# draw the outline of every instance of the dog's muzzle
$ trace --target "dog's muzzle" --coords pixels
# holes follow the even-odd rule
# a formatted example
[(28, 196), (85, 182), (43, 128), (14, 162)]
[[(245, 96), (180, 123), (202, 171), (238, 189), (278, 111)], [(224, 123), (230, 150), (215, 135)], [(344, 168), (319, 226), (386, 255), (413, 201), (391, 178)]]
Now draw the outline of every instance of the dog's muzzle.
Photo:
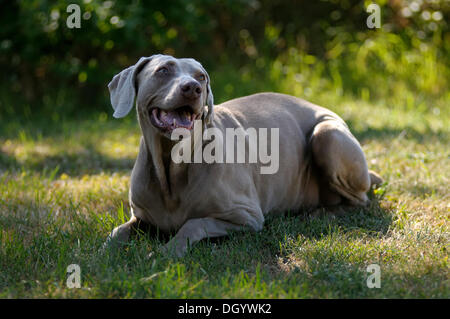
[(201, 113), (195, 114), (192, 109), (189, 105), (185, 105), (177, 108), (173, 110), (165, 110), (155, 107), (150, 110), (150, 118), (152, 125), (165, 133), (171, 133), (174, 129), (179, 128), (184, 128), (189, 130), (193, 129), (194, 121), (201, 118)]

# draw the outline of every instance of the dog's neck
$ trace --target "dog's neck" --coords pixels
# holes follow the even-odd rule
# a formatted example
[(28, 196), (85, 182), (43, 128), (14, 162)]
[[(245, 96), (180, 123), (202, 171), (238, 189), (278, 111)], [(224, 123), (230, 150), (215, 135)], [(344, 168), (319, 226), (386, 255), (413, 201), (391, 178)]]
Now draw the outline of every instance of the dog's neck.
[(188, 163), (175, 163), (171, 158), (171, 150), (178, 141), (173, 141), (161, 135), (155, 127), (150, 122), (149, 118), (139, 116), (139, 122), (144, 139), (144, 142), (150, 167), (153, 167), (159, 184), (162, 197), (165, 205), (169, 211), (174, 210), (179, 205), (179, 199), (176, 194), (179, 194), (180, 189), (187, 185), (187, 177)]

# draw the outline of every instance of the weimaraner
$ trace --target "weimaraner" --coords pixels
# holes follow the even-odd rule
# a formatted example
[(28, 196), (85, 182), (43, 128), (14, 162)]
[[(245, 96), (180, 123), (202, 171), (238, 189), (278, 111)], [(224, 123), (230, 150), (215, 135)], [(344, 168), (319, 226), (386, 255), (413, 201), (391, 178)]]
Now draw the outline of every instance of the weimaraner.
[[(178, 256), (183, 256), (190, 245), (208, 237), (224, 236), (231, 230), (248, 230), (258, 231), (262, 229), (265, 215), (321, 206), (337, 205), (344, 202), (353, 205), (365, 205), (368, 201), (367, 193), (373, 185), (383, 182), (377, 174), (369, 171), (361, 146), (340, 117), (329, 110), (295, 97), (276, 93), (260, 93), (231, 100), (219, 105), (214, 105), (209, 76), (200, 63), (193, 59), (178, 59), (164, 54), (142, 58), (134, 65), (115, 75), (108, 86), (115, 117), (120, 118), (128, 114), (136, 101), (138, 119), (142, 132), (139, 151), (131, 176), (129, 199), (131, 206), (131, 217), (129, 221), (113, 230), (105, 244), (126, 242), (131, 234), (141, 223), (157, 227), (162, 233), (176, 234), (162, 249), (166, 252), (171, 252)], [(171, 134), (175, 128), (184, 128), (192, 132), (195, 121), (200, 121), (205, 128), (215, 128), (223, 132), (228, 128), (264, 128), (268, 129), (279, 128), (279, 168), (275, 174), (261, 174), (262, 162), (252, 163), (176, 163), (171, 156), (173, 147), (178, 141), (171, 140)]]

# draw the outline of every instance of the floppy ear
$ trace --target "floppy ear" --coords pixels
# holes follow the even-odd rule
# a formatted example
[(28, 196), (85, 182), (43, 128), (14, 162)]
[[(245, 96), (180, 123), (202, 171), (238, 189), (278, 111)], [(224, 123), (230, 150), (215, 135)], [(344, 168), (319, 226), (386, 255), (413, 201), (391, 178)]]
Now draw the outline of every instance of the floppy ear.
[(136, 94), (136, 77), (139, 72), (154, 56), (149, 57), (141, 57), (136, 64), (125, 69), (118, 74), (116, 74), (108, 85), (108, 88), (110, 92), (110, 98), (112, 106), (114, 110), (113, 116), (116, 118), (121, 118), (127, 115), (133, 107)]
[(210, 79), (208, 74), (207, 76), (207, 81), (208, 79), (207, 88), (207, 93), (206, 104), (208, 107), (208, 112), (205, 118), (206, 123), (208, 124), (212, 122), (214, 117), (214, 100), (213, 95), (210, 84)]

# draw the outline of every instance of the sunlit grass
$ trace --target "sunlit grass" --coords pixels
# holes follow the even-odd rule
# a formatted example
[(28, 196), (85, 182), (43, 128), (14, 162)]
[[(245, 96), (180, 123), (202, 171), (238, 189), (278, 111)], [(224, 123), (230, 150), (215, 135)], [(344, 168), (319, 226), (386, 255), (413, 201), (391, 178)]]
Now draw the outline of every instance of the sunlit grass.
[[(448, 189), (450, 173), (449, 118), (446, 109), (439, 113), (400, 110), (381, 105), (373, 105), (363, 101), (338, 101), (332, 105), (326, 105), (342, 116), (362, 143), (370, 168), (379, 172), (387, 182), (375, 192), (372, 204), (366, 209), (346, 209), (344, 214), (331, 215), (319, 210), (310, 215), (300, 216), (269, 217), (261, 234), (234, 233), (227, 239), (216, 242), (207, 241), (199, 243), (184, 259), (172, 260), (158, 255), (152, 259), (145, 259), (149, 252), (160, 243), (155, 239), (143, 237), (131, 242), (120, 254), (100, 255), (98, 250), (110, 230), (124, 220), (129, 213), (127, 198), (130, 172), (138, 149), (140, 132), (135, 121), (103, 120), (96, 119), (61, 123), (65, 130), (42, 133), (40, 126), (29, 126), (12, 130), (0, 139), (0, 269), (0, 297), (291, 297), (449, 297), (448, 247), (450, 202)], [(72, 263), (80, 264), (82, 271), (82, 288), (69, 290), (66, 286), (66, 267)], [(368, 289), (366, 285), (366, 266), (373, 263), (381, 264), (382, 284), (381, 289)]]

